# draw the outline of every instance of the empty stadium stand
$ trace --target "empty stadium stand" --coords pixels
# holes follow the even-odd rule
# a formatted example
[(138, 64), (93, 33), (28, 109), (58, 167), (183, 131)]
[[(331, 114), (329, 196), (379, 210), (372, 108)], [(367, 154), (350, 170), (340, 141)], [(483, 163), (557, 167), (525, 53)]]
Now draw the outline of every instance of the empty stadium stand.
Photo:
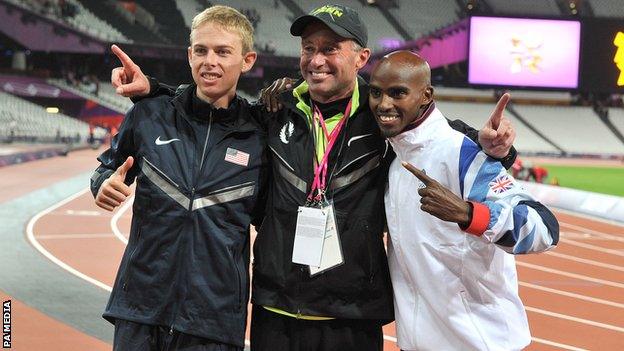
[[(227, 5), (240, 10), (250, 9), (255, 8), (261, 17), (254, 34), (254, 41), (257, 49), (263, 49), (266, 44), (273, 45), (275, 49), (275, 54), (285, 56), (298, 57), (300, 52), (300, 46), (298, 41), (290, 35), (289, 31), (292, 15), (290, 11), (284, 6), (279, 6), (275, 9), (273, 0), (256, 0), (252, 2), (244, 0), (210, 0), (213, 5)], [(190, 23), (192, 19), (198, 12), (193, 13), (190, 9), (196, 6), (193, 1), (178, 0), (178, 3), (183, 4), (187, 9), (182, 12), (185, 17), (185, 22)]]
[[(136, 6), (134, 14), (130, 11), (124, 8), (116, 1), (108, 0), (80, 0), (83, 6), (99, 16), (104, 20), (109, 23), (133, 41), (139, 43), (162, 44), (171, 44), (169, 40), (164, 37), (160, 34), (149, 29), (145, 25), (141, 24), (140, 18), (145, 18), (147, 15), (142, 7)], [(154, 18), (152, 21), (157, 22)]]
[[(495, 102), (487, 103), (459, 102), (448, 101), (436, 101), (437, 106), (448, 119), (460, 119), (472, 126), (476, 128), (481, 128), (486, 122), (495, 107)], [(507, 112), (506, 117), (510, 119), (516, 131), (517, 136), (514, 144), (518, 151), (527, 154), (536, 154), (540, 153), (549, 154), (559, 154), (560, 152), (552, 145), (537, 135), (512, 115)]]
[(624, 134), (624, 108), (620, 107), (618, 108), (613, 108), (609, 109), (609, 118), (613, 125), (618, 129), (621, 134)]
[(181, 14), (183, 18), (185, 24), (187, 28), (191, 29), (192, 20), (196, 14), (205, 9), (197, 0), (176, 0), (176, 7)]
[(88, 34), (101, 40), (115, 42), (131, 42), (131, 40), (114, 27), (88, 10), (77, 0), (67, 0), (65, 1), (75, 7), (75, 13), (71, 16), (63, 16), (60, 12), (44, 8), (40, 2), (29, 0), (3, 0), (8, 2), (34, 11), (51, 19), (68, 24), (82, 32)]
[(555, 0), (525, 0), (519, 1), (497, 0), (488, 0), (488, 3), (491, 7), (494, 13), (501, 14), (517, 15), (520, 14), (530, 16), (558, 16), (562, 14)]
[(624, 154), (624, 144), (611, 132), (590, 107), (583, 107), (571, 106), (567, 107), (553, 106), (540, 106), (520, 105), (516, 104), (514, 107), (521, 116), (565, 150), (566, 152), (574, 154)]
[[(0, 125), (4, 126), (0, 130), (0, 139), (5, 142), (12, 141), (50, 143), (65, 141), (66, 142), (70, 141), (76, 144), (87, 143), (89, 136), (89, 124), (59, 113), (55, 114), (47, 113), (43, 107), (6, 93), (0, 92)], [(94, 132), (94, 138), (103, 138), (106, 134), (106, 129), (95, 127)]]
[(149, 0), (136, 0), (136, 2), (153, 15), (157, 22), (158, 31), (163, 35), (168, 38), (170, 42), (176, 45), (184, 46), (188, 45), (189, 37), (189, 31), (186, 26), (185, 21), (177, 7), (175, 0), (161, 0), (157, 1)]
[(84, 98), (92, 100), (101, 105), (109, 108), (120, 113), (125, 114), (132, 105), (130, 99), (117, 95), (111, 84), (107, 82), (99, 82), (99, 90), (97, 95), (88, 92), (81, 88), (67, 84), (64, 79), (48, 79), (48, 83), (52, 84), (64, 89)]
[(591, 2), (594, 12), (596, 16), (605, 17), (624, 18), (624, 5), (621, 0), (595, 0)]
[(76, 16), (66, 18), (67, 21), (74, 26), (84, 32), (90, 33), (99, 38), (111, 42), (120, 42), (127, 43), (132, 41), (111, 25), (98, 17), (86, 8), (77, 0), (65, 0), (75, 6), (76, 6), (78, 10)]
[(459, 20), (458, 14), (461, 10), (455, 0), (422, 0), (420, 1), (400, 1), (398, 7), (390, 7), (389, 12), (399, 19), (401, 25), (407, 29), (412, 37), (416, 39), (426, 35), (430, 32), (455, 22)]

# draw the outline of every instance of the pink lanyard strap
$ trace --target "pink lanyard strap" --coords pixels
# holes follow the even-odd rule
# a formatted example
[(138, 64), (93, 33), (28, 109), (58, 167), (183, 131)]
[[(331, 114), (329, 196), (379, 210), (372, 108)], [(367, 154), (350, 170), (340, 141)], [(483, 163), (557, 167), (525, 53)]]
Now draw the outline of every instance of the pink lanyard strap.
[[(308, 196), (308, 200), (320, 200), (322, 194), (326, 188), (327, 172), (329, 155), (335, 144), (339, 136), (341, 130), (350, 114), (352, 102), (350, 99), (343, 116), (329, 135), (325, 122), (319, 109), (315, 105), (315, 111), (313, 117), (313, 128), (318, 128), (316, 123), (320, 124), (325, 137), (327, 138), (328, 142), (321, 161), (315, 168), (314, 173), (315, 175), (311, 190)], [(316, 196), (314, 195), (315, 191), (317, 192)]]

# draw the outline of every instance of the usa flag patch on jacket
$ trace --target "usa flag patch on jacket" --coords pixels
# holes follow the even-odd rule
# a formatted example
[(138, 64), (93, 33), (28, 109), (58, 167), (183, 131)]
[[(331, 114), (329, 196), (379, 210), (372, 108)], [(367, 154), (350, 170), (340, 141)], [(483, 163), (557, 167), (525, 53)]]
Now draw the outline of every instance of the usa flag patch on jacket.
[(238, 150), (233, 148), (228, 148), (226, 151), (225, 159), (224, 160), (232, 163), (240, 165), (245, 167), (248, 165), (249, 159), (249, 154)]

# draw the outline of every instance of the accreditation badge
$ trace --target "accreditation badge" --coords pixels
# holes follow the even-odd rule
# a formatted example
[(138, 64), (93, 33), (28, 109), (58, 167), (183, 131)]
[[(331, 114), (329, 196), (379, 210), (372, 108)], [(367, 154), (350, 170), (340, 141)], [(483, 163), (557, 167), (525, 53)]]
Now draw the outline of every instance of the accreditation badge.
[(323, 208), (304, 206), (299, 206), (298, 212), (294, 243), (293, 247), (292, 260), (293, 263), (301, 264), (316, 267), (320, 267), (325, 237), (328, 214), (328, 210)]
[(320, 265), (318, 267), (310, 265), (309, 267), (310, 271), (310, 276), (314, 276), (321, 273), (338, 266), (344, 263), (344, 260), (341, 245), (333, 203), (334, 202), (327, 202), (320, 208), (327, 211), (327, 221), (325, 230), (323, 246)]

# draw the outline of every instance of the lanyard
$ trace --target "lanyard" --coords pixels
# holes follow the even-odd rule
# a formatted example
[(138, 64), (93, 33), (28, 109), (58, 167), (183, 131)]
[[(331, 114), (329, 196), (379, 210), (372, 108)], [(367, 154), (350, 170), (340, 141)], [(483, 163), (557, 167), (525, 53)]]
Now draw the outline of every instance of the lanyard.
[(320, 111), (316, 105), (315, 107), (313, 117), (313, 128), (318, 129), (317, 123), (320, 124), (324, 136), (327, 140), (327, 144), (321, 161), (317, 165), (316, 163), (317, 159), (315, 158), (314, 180), (308, 198), (309, 202), (321, 200), (326, 188), (327, 172), (329, 155), (333, 147), (339, 136), (341, 130), (350, 114), (351, 110), (352, 100), (350, 100), (342, 117), (330, 134), (328, 133), (326, 124)]

